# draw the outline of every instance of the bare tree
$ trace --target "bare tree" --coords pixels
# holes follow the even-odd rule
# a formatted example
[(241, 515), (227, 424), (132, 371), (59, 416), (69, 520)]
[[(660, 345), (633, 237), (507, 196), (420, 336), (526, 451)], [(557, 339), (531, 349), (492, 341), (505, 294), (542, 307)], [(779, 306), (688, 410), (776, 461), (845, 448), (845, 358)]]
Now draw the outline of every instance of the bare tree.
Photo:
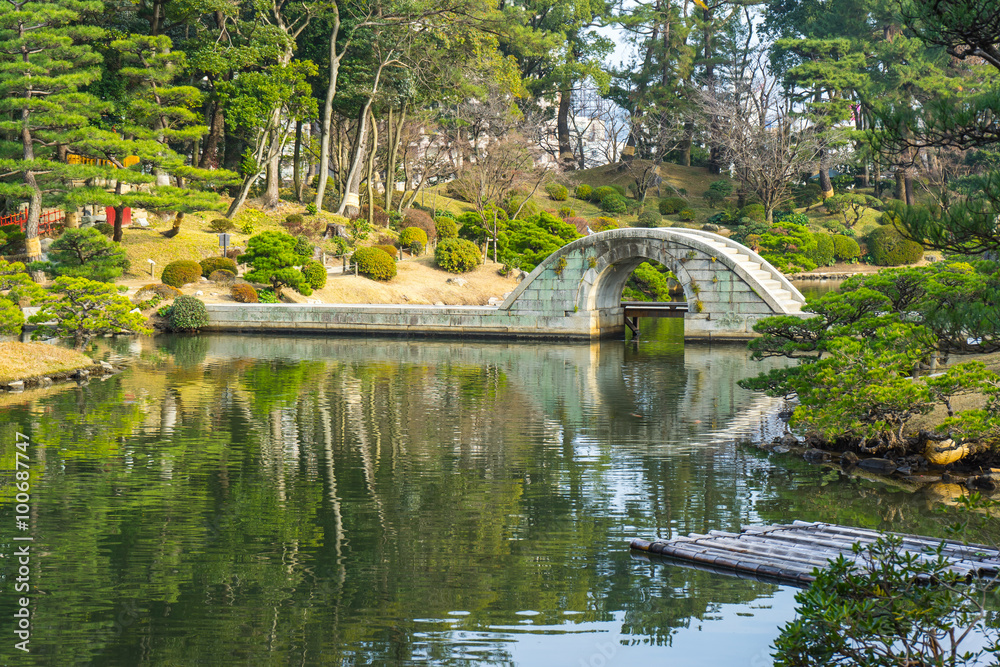
[(746, 190), (759, 198), (765, 209), (767, 222), (772, 222), (774, 210), (790, 199), (790, 184), (805, 170), (815, 164), (823, 151), (840, 141), (836, 132), (817, 132), (800, 116), (795, 115), (776, 79), (768, 73), (764, 53), (760, 52), (747, 64), (742, 79), (736, 80), (729, 90), (702, 93), (703, 112), (717, 119), (716, 138), (725, 158)]

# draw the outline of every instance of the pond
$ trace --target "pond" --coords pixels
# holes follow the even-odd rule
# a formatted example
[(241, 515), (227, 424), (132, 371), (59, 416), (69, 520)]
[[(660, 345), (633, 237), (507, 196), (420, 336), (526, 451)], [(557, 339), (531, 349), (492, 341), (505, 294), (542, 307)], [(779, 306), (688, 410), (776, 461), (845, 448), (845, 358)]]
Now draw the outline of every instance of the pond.
[[(629, 540), (804, 519), (941, 535), (947, 519), (932, 511), (932, 498), (800, 462), (775, 460), (735, 442), (780, 433), (775, 401), (742, 391), (735, 382), (760, 370), (740, 346), (683, 346), (678, 320), (646, 321), (642, 342), (582, 344), (297, 337), (195, 336), (116, 341), (100, 354), (128, 358), (130, 369), (109, 379), (0, 397), (0, 448), (4, 469), (2, 550), (10, 555), (17, 536), (31, 535), (31, 654), (16, 656), (18, 664), (60, 665), (307, 664), (368, 665), (633, 665), (655, 660), (675, 665), (770, 665), (769, 645), (793, 614), (795, 589), (646, 561), (629, 554)], [(31, 524), (24, 533), (14, 529), (16, 432), (27, 435), (31, 475)], [(0, 608), (12, 656), (15, 566), (5, 557)]]

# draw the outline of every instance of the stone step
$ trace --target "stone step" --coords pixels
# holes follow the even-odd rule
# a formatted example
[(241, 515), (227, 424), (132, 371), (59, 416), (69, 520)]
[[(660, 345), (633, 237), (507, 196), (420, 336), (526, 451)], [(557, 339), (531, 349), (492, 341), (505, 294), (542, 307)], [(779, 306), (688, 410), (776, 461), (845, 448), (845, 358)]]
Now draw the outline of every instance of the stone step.
[(783, 301), (782, 305), (787, 311), (792, 312), (802, 312), (802, 308), (803, 304), (797, 301)]
[(781, 302), (788, 301), (792, 301), (791, 292), (787, 290), (783, 289), (770, 290), (772, 295), (777, 301)]

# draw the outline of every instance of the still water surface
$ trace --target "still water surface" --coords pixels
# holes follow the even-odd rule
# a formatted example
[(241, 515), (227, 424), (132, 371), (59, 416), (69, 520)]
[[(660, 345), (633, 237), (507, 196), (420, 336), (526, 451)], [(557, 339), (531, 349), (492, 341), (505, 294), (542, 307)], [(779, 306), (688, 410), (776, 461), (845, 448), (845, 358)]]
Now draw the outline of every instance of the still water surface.
[(0, 548), (12, 553), (14, 432), (30, 436), (32, 502), (32, 654), (13, 655), (14, 568), (5, 557), (0, 606), (4, 664), (187, 665), (636, 665), (766, 665), (779, 627), (794, 616), (794, 589), (633, 558), (628, 540), (805, 518), (942, 535), (945, 519), (931, 511), (931, 499), (800, 462), (778, 461), (733, 444), (736, 439), (770, 437), (778, 430), (773, 401), (743, 392), (735, 382), (760, 370), (739, 347), (682, 346), (676, 320), (648, 324), (641, 343), (561, 344), (210, 336), (124, 341), (102, 354), (127, 356), (131, 369), (104, 381), (0, 397), (0, 444), (3, 472)]

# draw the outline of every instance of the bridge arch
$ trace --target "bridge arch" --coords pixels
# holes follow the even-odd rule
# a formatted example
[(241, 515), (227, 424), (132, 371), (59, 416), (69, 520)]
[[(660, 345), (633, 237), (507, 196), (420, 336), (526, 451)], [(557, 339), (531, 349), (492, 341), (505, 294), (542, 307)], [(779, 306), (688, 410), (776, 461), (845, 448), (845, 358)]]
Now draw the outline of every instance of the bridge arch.
[(779, 271), (750, 249), (725, 237), (702, 231), (673, 228), (627, 228), (594, 234), (570, 243), (551, 255), (535, 269), (501, 305), (499, 309), (512, 315), (582, 319), (575, 328), (588, 329), (591, 336), (616, 335), (624, 330), (621, 295), (626, 282), (635, 268), (644, 261), (653, 260), (665, 265), (673, 272), (684, 291), (689, 307), (685, 320), (685, 335), (694, 338), (746, 338), (751, 335), (753, 324), (763, 317), (780, 314), (798, 315), (806, 299)]

